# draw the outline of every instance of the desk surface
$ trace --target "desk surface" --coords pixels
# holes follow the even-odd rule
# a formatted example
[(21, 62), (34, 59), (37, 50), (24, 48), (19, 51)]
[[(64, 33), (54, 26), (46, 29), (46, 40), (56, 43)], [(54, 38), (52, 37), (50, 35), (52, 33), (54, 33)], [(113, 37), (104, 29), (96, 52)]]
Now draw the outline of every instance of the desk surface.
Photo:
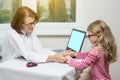
[(26, 64), (27, 62), (23, 60), (18, 59), (15, 59), (1, 63), (0, 64), (0, 80), (75, 80), (75, 69), (73, 67), (69, 67), (67, 64), (63, 64), (54, 62), (52, 63), (38, 64), (38, 66), (29, 68), (25, 66), (27, 65)]

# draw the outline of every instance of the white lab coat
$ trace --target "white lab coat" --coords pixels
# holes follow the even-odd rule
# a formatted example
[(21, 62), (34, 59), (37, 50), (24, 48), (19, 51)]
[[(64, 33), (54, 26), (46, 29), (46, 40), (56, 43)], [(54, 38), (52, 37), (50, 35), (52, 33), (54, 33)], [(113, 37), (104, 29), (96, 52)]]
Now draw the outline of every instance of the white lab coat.
[(50, 50), (48, 50), (42, 49), (42, 47), (40, 41), (37, 36), (33, 33), (32, 32), (30, 36), (21, 35), (17, 33), (14, 29), (12, 29), (8, 31), (5, 37), (3, 46), (2, 50), (2, 54), (3, 60), (1, 61), (6, 61), (12, 59), (22, 56), (28, 61), (39, 62), (45, 62), (47, 60), (48, 56), (48, 55), (52, 55), (56, 53)]

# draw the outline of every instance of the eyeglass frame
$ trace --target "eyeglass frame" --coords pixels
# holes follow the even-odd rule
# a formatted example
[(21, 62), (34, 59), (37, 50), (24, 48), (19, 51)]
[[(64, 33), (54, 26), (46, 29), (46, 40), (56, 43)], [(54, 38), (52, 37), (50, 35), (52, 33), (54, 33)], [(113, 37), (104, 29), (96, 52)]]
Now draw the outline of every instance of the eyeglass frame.
[(93, 34), (89, 35), (86, 36), (89, 38), (92, 36), (96, 36)]
[(32, 22), (28, 24), (24, 23), (22, 23), (29, 27), (33, 26), (31, 25), (36, 25), (37, 22), (35, 21)]

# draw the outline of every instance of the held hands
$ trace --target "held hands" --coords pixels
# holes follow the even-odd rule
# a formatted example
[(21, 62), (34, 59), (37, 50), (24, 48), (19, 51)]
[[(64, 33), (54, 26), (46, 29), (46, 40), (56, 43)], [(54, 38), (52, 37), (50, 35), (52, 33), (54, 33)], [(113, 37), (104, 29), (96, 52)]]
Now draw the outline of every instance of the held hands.
[(60, 53), (55, 54), (55, 60), (56, 62), (65, 63), (71, 59), (71, 56), (69, 55), (76, 55), (77, 53), (78, 52), (74, 52), (70, 50), (66, 50)]
[(63, 52), (64, 57), (65, 56), (74, 55), (76, 56), (77, 54), (78, 53), (70, 50), (66, 50), (64, 51)]
[(59, 53), (55, 54), (55, 62), (64, 63), (66, 62), (66, 58), (64, 57), (62, 53)]

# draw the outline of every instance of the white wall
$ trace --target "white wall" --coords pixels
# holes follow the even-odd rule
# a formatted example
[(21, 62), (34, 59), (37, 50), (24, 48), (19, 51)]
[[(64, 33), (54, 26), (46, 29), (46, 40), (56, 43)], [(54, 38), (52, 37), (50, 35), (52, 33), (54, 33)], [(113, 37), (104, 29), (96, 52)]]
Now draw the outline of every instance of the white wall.
[[(110, 26), (113, 33), (116, 39), (116, 41), (118, 48), (118, 54), (120, 57), (120, 45), (119, 40), (120, 42), (120, 35), (119, 37), (120, 33), (119, 27), (120, 23), (120, 8), (119, 10), (120, 6), (120, 0), (84, 0), (84, 14), (85, 12), (84, 17), (85, 15), (84, 19), (84, 23), (86, 27), (87, 26), (92, 22), (98, 19), (102, 19), (103, 20)], [(68, 38), (68, 37), (63, 36), (65, 37), (59, 36), (61, 37), (57, 36), (59, 37), (53, 36), (49, 37), (41, 37), (41, 40), (43, 44), (43, 47), (48, 48), (56, 49), (59, 48), (65, 48)], [(120, 78), (119, 73), (120, 75), (120, 60), (118, 60), (118, 61), (111, 65), (110, 68), (110, 73), (112, 77), (112, 80), (119, 80)], [(83, 50), (90, 49), (88, 48), (89, 44), (88, 40), (87, 39), (84, 44), (84, 46), (82, 50), (85, 51)]]
[(67, 44), (67, 42), (69, 38), (68, 36), (39, 36), (41, 42), (42, 44), (43, 49), (44, 48), (57, 49), (65, 49), (65, 47)]

